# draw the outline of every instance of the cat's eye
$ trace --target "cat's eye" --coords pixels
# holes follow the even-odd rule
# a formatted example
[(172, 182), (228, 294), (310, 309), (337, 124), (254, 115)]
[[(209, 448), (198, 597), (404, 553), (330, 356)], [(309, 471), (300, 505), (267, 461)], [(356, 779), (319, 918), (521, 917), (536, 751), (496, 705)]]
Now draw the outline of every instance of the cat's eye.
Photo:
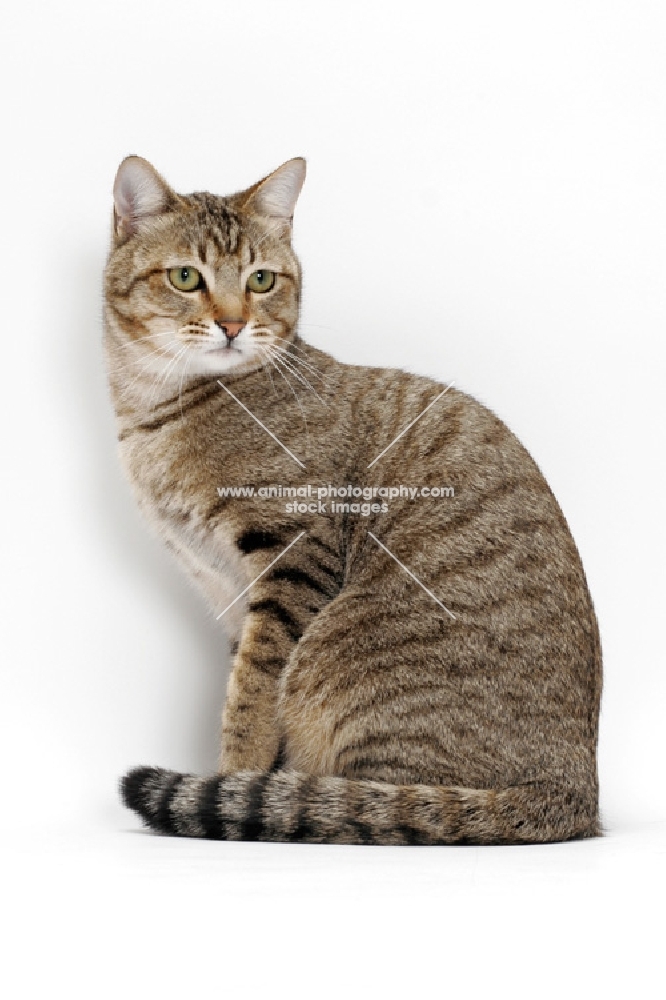
[(247, 283), (247, 289), (253, 292), (260, 293), (269, 291), (275, 285), (276, 274), (272, 270), (262, 269), (253, 272), (249, 277)]
[(174, 287), (180, 291), (186, 292), (190, 292), (202, 287), (203, 281), (201, 273), (195, 268), (187, 266), (180, 266), (169, 269), (168, 274), (169, 280)]

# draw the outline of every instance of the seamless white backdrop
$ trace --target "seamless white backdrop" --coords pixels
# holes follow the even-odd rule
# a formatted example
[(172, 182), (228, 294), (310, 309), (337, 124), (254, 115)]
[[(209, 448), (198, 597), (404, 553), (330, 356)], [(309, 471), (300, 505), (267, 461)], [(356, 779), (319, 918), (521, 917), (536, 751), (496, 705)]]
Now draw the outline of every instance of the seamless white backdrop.
[[(227, 984), (278, 991), (299, 971), (304, 994), (360, 996), (361, 987), (393, 995), (439, 982), (433, 961), (459, 956), (445, 980), (472, 995), (512, 988), (512, 996), (582, 994), (593, 984), (629, 983), (652, 996), (656, 941), (651, 907), (665, 883), (663, 604), (664, 360), (666, 233), (666, 12), (659, 2), (339, 2), (81, 2), (5, 4), (0, 50), (4, 105), (2, 247), (4, 516), (2, 649), (3, 849), (16, 943), (6, 975), (12, 996), (41, 996), (47, 982), (75, 996), (115, 996), (131, 969), (126, 995), (178, 995), (186, 986), (215, 986), (217, 951)], [(153, 763), (201, 772), (213, 770), (228, 661), (219, 627), (142, 524), (119, 468), (101, 358), (101, 289), (115, 168), (130, 151), (148, 157), (177, 189), (229, 192), (248, 185), (294, 154), (308, 159), (308, 177), (295, 217), (295, 242), (305, 270), (302, 336), (344, 361), (401, 367), (454, 382), (492, 407), (531, 449), (564, 509), (583, 557), (600, 622), (605, 660), (600, 755), (605, 841), (544, 849), (395, 852), (184, 843), (143, 836), (117, 802), (116, 779), (130, 764)], [(143, 949), (161, 949), (168, 940), (179, 953), (145, 967)], [(510, 962), (520, 952), (523, 979)], [(27, 959), (37, 946), (45, 962)], [(306, 942), (296, 956), (288, 942)]]

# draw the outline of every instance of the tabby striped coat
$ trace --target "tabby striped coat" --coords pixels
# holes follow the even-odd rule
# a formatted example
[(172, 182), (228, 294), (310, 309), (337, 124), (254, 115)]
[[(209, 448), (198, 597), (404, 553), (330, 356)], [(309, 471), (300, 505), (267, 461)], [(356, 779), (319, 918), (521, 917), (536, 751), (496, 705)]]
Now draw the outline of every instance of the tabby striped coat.
[[(344, 365), (303, 342), (297, 332), (301, 271), (291, 245), (292, 214), (306, 172), (302, 159), (290, 161), (247, 191), (226, 197), (176, 194), (145, 160), (131, 156), (121, 163), (115, 183), (113, 239), (105, 276), (105, 347), (122, 462), (144, 513), (219, 616), (232, 644), (234, 659), (223, 715), (219, 772), (208, 779), (151, 768), (133, 769), (122, 782), (124, 800), (155, 830), (178, 835), (215, 838), (390, 844), (499, 843), (552, 841), (599, 834), (596, 754), (602, 661), (597, 625), (581, 562), (561, 510), (533, 460), (499, 418), (468, 395), (401, 371)], [(284, 501), (259, 497), (260, 487), (306, 485), (319, 486), (454, 486), (455, 495), (444, 499), (398, 497), (366, 514), (307, 503), (289, 511)], [(231, 497), (218, 487), (254, 485), (253, 497)]]

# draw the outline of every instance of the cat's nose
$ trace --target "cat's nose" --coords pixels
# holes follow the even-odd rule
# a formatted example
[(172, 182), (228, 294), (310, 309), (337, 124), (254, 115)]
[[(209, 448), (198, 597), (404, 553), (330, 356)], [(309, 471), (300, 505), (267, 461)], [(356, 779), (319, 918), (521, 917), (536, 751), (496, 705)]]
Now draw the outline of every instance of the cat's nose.
[(245, 325), (244, 321), (236, 321), (224, 319), (215, 320), (216, 325), (222, 330), (228, 341), (235, 339)]

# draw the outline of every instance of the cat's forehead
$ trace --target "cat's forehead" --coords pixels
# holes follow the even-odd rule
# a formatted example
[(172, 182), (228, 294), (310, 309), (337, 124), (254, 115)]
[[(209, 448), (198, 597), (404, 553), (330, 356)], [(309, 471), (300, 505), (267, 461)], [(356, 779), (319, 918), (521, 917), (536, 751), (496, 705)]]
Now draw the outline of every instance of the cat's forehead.
[(271, 241), (272, 230), (270, 226), (262, 226), (257, 219), (240, 211), (229, 199), (206, 192), (194, 192), (185, 199), (189, 210), (178, 220), (179, 235), (196, 251), (202, 262), (214, 265), (221, 260), (230, 256), (249, 257), (250, 261), (254, 259), (254, 247)]
[(248, 226), (237, 212), (232, 209), (226, 199), (204, 192), (198, 192), (189, 196), (187, 200), (195, 210), (190, 216), (189, 223), (190, 235), (196, 240), (199, 250), (208, 256), (215, 251), (220, 255), (225, 256), (239, 252), (242, 236), (248, 236)]

